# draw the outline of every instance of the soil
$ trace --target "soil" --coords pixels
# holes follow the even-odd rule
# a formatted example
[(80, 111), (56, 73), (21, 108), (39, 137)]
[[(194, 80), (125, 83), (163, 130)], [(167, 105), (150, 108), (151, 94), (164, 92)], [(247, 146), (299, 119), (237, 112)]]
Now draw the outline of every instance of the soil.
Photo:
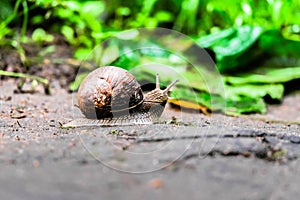
[(19, 61), (16, 54), (5, 55), (1, 49), (1, 69), (18, 72), (35, 74), (51, 80), (51, 95), (46, 94), (39, 87), (33, 92), (20, 91), (17, 86), (19, 80), (5, 77), (1, 77), (0, 88), (0, 192), (1, 199), (151, 199), (182, 199), (187, 197), (192, 199), (295, 199), (299, 197), (300, 170), (299, 166), (300, 148), (300, 93), (296, 91), (288, 94), (281, 104), (269, 105), (267, 115), (254, 114), (237, 117), (229, 117), (218, 113), (207, 116), (202, 114), (181, 112), (168, 106), (164, 112), (161, 122), (157, 124), (110, 127), (87, 127), (71, 129), (62, 129), (61, 125), (83, 116), (74, 105), (75, 93), (70, 93), (68, 85), (74, 78), (77, 68), (68, 62), (52, 63), (46, 60), (70, 59), (72, 50), (62, 46), (57, 46), (57, 53), (45, 56), (43, 63), (27, 68)]
[[(25, 46), (24, 50), (27, 57), (25, 63), (22, 62), (19, 53), (15, 51), (17, 50), (4, 48), (0, 50), (0, 70), (27, 74), (34, 75), (44, 78), (50, 81), (51, 87), (56, 88), (63, 88), (67, 90), (69, 89), (69, 85), (73, 80), (74, 82), (80, 63), (72, 59), (73, 52), (71, 48), (66, 44), (54, 44), (49, 47), (53, 47), (54, 49), (48, 52), (49, 46)], [(26, 92), (26, 88), (16, 88), (21, 92)], [(0, 76), (0, 80), (5, 80), (9, 77), (4, 76)], [(17, 84), (22, 80), (17, 79)], [(28, 82), (30, 80), (25, 80)]]

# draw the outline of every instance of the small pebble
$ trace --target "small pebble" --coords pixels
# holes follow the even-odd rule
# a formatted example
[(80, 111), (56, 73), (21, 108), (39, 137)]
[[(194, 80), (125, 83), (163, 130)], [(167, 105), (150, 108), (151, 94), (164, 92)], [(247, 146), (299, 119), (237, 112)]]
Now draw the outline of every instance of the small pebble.
[(155, 178), (155, 179), (150, 180), (149, 184), (151, 188), (158, 189), (159, 188), (163, 188), (164, 186), (164, 181), (163, 180), (159, 178)]
[(40, 166), (40, 162), (38, 160), (34, 160), (33, 162), (33, 166), (36, 168), (38, 168)]

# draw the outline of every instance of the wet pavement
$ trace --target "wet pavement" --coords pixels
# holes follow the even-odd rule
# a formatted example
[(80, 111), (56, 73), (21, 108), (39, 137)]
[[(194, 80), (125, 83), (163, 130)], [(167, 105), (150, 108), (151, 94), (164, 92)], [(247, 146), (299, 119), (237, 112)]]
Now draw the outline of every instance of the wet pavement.
[(216, 113), (209, 117), (202, 114), (180, 112), (168, 107), (165, 111), (160, 123), (151, 125), (144, 125), (109, 127), (90, 127), (62, 129), (61, 125), (81, 116), (78, 110), (73, 106), (72, 95), (60, 89), (54, 90), (52, 95), (48, 96), (41, 93), (33, 94), (13, 94), (13, 82), (4, 82), (0, 87), (0, 165), (1, 169), (0, 178), (0, 199), (182, 199), (186, 198), (193, 199), (295, 199), (299, 198), (300, 168), (300, 125), (299, 121), (300, 101), (299, 93), (289, 94), (282, 104), (269, 106), (269, 112), (265, 115), (250, 115), (238, 117), (231, 117)]

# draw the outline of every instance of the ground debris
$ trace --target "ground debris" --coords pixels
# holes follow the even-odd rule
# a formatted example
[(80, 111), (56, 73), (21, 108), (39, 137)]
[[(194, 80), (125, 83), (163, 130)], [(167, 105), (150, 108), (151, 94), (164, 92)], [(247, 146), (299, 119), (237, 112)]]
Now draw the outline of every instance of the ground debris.
[(152, 188), (157, 189), (165, 187), (164, 186), (164, 181), (160, 178), (155, 178), (149, 181), (149, 186)]

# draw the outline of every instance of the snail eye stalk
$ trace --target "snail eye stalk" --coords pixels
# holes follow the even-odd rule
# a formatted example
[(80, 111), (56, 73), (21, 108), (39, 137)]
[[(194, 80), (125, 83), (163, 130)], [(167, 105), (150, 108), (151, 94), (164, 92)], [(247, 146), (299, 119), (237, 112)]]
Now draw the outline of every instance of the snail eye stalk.
[(162, 91), (164, 92), (162, 93), (167, 94), (174, 85), (178, 82), (180, 81), (178, 80), (173, 81), (170, 85), (169, 83), (169, 87), (168, 85), (167, 88)]
[(159, 75), (160, 74), (156, 73), (156, 89), (160, 89)]

